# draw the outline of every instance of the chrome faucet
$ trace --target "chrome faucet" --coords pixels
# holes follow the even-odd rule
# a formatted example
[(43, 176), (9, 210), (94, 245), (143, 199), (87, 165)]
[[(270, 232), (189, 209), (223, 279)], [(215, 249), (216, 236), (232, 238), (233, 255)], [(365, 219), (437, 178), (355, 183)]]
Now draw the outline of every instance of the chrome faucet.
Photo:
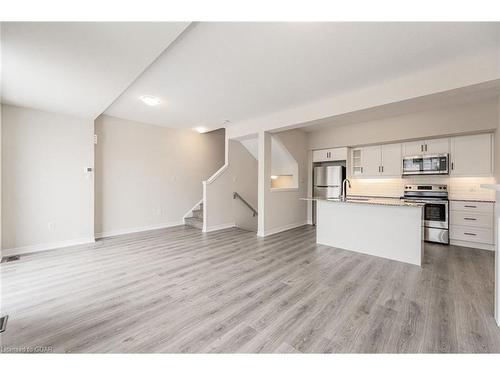
[(342, 201), (346, 201), (347, 197), (347, 193), (346, 182), (348, 183), (349, 188), (351, 188), (351, 184), (349, 180), (350, 179), (345, 178), (342, 183), (342, 192), (341, 199)]

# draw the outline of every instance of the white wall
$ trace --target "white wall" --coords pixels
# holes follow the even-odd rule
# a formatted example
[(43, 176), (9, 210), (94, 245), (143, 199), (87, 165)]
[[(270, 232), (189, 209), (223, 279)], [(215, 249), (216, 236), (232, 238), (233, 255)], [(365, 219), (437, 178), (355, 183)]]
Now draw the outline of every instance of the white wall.
[(498, 122), (498, 102), (496, 98), (473, 103), (449, 106), (433, 110), (416, 112), (405, 115), (346, 125), (326, 127), (309, 133), (309, 149), (317, 149), (341, 146), (351, 146), (419, 138), (491, 130), (495, 130)]
[(283, 145), (298, 163), (298, 188), (279, 190), (271, 190), (271, 184), (271, 134), (266, 132), (259, 133), (259, 221), (258, 236), (265, 236), (298, 226), (303, 225), (307, 223), (307, 203), (299, 199), (307, 196), (307, 173), (308, 169), (307, 140), (307, 135), (303, 132), (299, 130), (290, 130), (273, 134), (272, 136), (278, 138)]
[(85, 168), (94, 166), (93, 139), (94, 124), (92, 120), (6, 105), (2, 105), (2, 247), (5, 254), (26, 252), (85, 242), (93, 241), (94, 236), (93, 219), (94, 212), (93, 179), (92, 173), (86, 173)]
[[(496, 322), (500, 326), (500, 254), (500, 249), (499, 251), (500, 243), (500, 191), (496, 191), (495, 218), (495, 228), (497, 239), (496, 237), (495, 254), (495, 298), (494, 305)], [(500, 141), (498, 135), (500, 131), (500, 96), (498, 99), (498, 110), (497, 133), (495, 145), (495, 171), (496, 183), (500, 185)]]
[(206, 182), (205, 211), (205, 219), (206, 231), (214, 230), (230, 226), (234, 226), (253, 231), (257, 231), (257, 218), (253, 216), (251, 211), (238, 199), (233, 199), (233, 192), (238, 192), (253, 208), (257, 209), (257, 161), (241, 142), (233, 140), (228, 140), (228, 164), (222, 173), (211, 182)]
[(101, 115), (95, 122), (98, 143), (95, 148), (96, 170), (96, 203), (95, 208), (96, 214), (95, 231), (97, 237), (182, 224), (183, 215), (202, 199), (202, 181), (206, 179), (224, 164), (224, 130), (201, 134), (191, 130), (174, 129), (156, 126)]

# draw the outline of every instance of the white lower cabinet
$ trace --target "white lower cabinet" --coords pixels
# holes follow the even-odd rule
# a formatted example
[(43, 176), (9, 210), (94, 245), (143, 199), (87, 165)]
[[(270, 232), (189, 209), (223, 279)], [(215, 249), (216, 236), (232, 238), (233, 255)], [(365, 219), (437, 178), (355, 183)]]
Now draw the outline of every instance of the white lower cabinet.
[(450, 230), (450, 238), (453, 240), (465, 241), (470, 242), (470, 247), (477, 247), (477, 244), (484, 244), (493, 245), (493, 229), (476, 228), (464, 226), (455, 225), (451, 225)]
[(492, 250), (494, 250), (494, 203), (490, 202), (460, 201), (450, 201), (450, 243), (455, 245)]
[(451, 211), (450, 219), (455, 225), (476, 227), (483, 228), (493, 228), (493, 215), (486, 213), (476, 213), (457, 211)]

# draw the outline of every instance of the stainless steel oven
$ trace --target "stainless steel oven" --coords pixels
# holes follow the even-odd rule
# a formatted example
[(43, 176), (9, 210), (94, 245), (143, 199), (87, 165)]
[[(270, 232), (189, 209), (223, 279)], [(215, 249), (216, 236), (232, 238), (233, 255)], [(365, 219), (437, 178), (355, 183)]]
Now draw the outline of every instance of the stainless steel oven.
[(423, 203), (424, 235), (426, 241), (449, 244), (449, 206), (447, 185), (406, 185), (404, 193), (404, 199), (408, 201)]
[(403, 175), (418, 175), (441, 174), (449, 174), (449, 158), (448, 154), (440, 154), (438, 155), (432, 155), (408, 156), (403, 158)]

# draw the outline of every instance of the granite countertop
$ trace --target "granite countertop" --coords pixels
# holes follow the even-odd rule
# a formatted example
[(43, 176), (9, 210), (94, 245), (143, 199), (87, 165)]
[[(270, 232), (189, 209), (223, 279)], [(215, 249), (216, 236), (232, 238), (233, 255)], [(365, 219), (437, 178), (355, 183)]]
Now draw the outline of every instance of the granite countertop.
[[(455, 197), (451, 197), (447, 200), (452, 201), (475, 202), (495, 203), (495, 200), (487, 199), (477, 199), (471, 198)], [(352, 197), (359, 198), (357, 197), (368, 198), (373, 198), (380, 199), (378, 198), (389, 199), (399, 199), (399, 197), (381, 196), (372, 196), (354, 195), (350, 195), (347, 197)]]
[(449, 198), (450, 201), (455, 201), (472, 202), (480, 202), (489, 203), (493, 203), (497, 202), (495, 200), (479, 199), (465, 199), (453, 198)]
[(398, 198), (394, 198), (362, 197), (349, 197), (344, 201), (340, 199), (336, 198), (300, 198), (303, 200), (328, 201), (326, 202), (349, 204), (366, 204), (375, 205), (394, 206), (417, 207), (421, 207), (425, 204), (419, 203), (407, 202)]

